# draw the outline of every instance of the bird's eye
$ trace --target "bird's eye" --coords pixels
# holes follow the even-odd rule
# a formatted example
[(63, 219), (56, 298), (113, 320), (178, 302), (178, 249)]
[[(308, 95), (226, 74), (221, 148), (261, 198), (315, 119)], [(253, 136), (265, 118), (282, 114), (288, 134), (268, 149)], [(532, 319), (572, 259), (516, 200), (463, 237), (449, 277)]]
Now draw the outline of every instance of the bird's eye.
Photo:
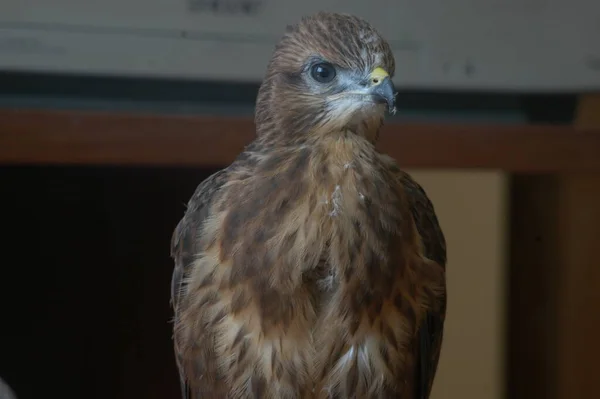
[(326, 63), (319, 63), (311, 66), (311, 74), (312, 78), (321, 83), (326, 83), (330, 82), (334, 79), (336, 75), (336, 71), (334, 67), (330, 64)]

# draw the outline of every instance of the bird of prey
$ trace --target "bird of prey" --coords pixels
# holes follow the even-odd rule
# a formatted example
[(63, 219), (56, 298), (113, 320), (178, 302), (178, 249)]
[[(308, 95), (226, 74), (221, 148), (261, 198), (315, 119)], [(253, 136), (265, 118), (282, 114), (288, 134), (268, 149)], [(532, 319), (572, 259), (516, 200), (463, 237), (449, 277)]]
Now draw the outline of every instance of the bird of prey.
[(256, 137), (230, 165), (202, 181), (193, 195), (170, 243), (175, 265), (171, 291), (174, 310), (174, 347), (184, 398), (257, 398), (278, 399), (323, 398), (387, 398), (424, 399), (429, 397), (440, 354), (446, 305), (446, 245), (434, 209), (424, 190), (388, 156), (374, 147), (386, 113), (395, 110), (394, 59), (390, 46), (367, 21), (352, 15), (321, 12), (305, 17), (288, 28), (274, 50), (257, 97), (255, 117)]

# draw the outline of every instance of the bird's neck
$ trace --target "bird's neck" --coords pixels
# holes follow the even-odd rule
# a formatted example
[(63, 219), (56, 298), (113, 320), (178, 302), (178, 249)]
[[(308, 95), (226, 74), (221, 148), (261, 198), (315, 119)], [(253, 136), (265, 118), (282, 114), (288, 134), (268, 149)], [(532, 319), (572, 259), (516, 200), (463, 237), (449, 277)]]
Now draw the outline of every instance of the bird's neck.
[(372, 159), (377, 154), (373, 142), (367, 139), (363, 136), (353, 131), (347, 130), (335, 134), (331, 134), (314, 141), (314, 151), (315, 155), (321, 158), (324, 163), (344, 164), (350, 162), (359, 158), (364, 159)]
[[(260, 169), (266, 165), (275, 170), (284, 171), (297, 166), (293, 159), (306, 155), (307, 160), (303, 167), (308, 176), (316, 177), (315, 181), (325, 185), (329, 188), (341, 183), (350, 176), (357, 177), (361, 176), (368, 179), (379, 172), (381, 162), (386, 162), (384, 158), (376, 149), (373, 143), (358, 135), (353, 132), (346, 131), (341, 133), (323, 136), (317, 139), (309, 139), (299, 142), (283, 144), (280, 140), (269, 142), (267, 137), (261, 137), (252, 147), (259, 151), (253, 158), (259, 161), (255, 168)], [(293, 173), (278, 173), (283, 178), (287, 179)]]
[(336, 154), (357, 155), (353, 153), (369, 151), (375, 151), (374, 147), (378, 139), (381, 123), (369, 121), (358, 124), (347, 125), (334, 128), (327, 126), (310, 130), (303, 130), (292, 132), (289, 131), (286, 126), (278, 126), (275, 121), (269, 126), (263, 126), (263, 130), (259, 130), (257, 125), (257, 141), (265, 151), (269, 152), (275, 149), (279, 150), (284, 149), (294, 150), (296, 148), (309, 146), (313, 151), (322, 152), (326, 155)]

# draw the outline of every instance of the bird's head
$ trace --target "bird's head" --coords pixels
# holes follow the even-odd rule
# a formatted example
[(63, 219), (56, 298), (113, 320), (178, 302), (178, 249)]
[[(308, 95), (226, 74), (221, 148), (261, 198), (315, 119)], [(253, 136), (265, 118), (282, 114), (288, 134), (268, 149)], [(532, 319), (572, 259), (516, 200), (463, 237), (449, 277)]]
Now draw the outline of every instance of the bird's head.
[(348, 131), (363, 135), (370, 140), (374, 140), (381, 125), (386, 111), (395, 112), (395, 99), (396, 93), (392, 80), (395, 68), (395, 61), (389, 45), (369, 23), (355, 16), (322, 12), (304, 18), (297, 24), (290, 27), (275, 49), (257, 99), (256, 120), (259, 134), (274, 130), (281, 134), (303, 137)]

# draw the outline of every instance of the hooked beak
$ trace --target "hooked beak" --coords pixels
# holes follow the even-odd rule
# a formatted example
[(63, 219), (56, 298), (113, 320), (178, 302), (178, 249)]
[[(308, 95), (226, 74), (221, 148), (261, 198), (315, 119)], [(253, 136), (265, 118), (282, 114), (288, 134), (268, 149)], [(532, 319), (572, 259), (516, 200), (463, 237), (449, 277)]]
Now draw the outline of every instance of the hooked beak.
[(379, 67), (374, 69), (370, 76), (370, 82), (369, 93), (375, 102), (385, 104), (388, 106), (388, 112), (392, 112), (395, 110), (396, 92), (392, 81), (387, 72)]

